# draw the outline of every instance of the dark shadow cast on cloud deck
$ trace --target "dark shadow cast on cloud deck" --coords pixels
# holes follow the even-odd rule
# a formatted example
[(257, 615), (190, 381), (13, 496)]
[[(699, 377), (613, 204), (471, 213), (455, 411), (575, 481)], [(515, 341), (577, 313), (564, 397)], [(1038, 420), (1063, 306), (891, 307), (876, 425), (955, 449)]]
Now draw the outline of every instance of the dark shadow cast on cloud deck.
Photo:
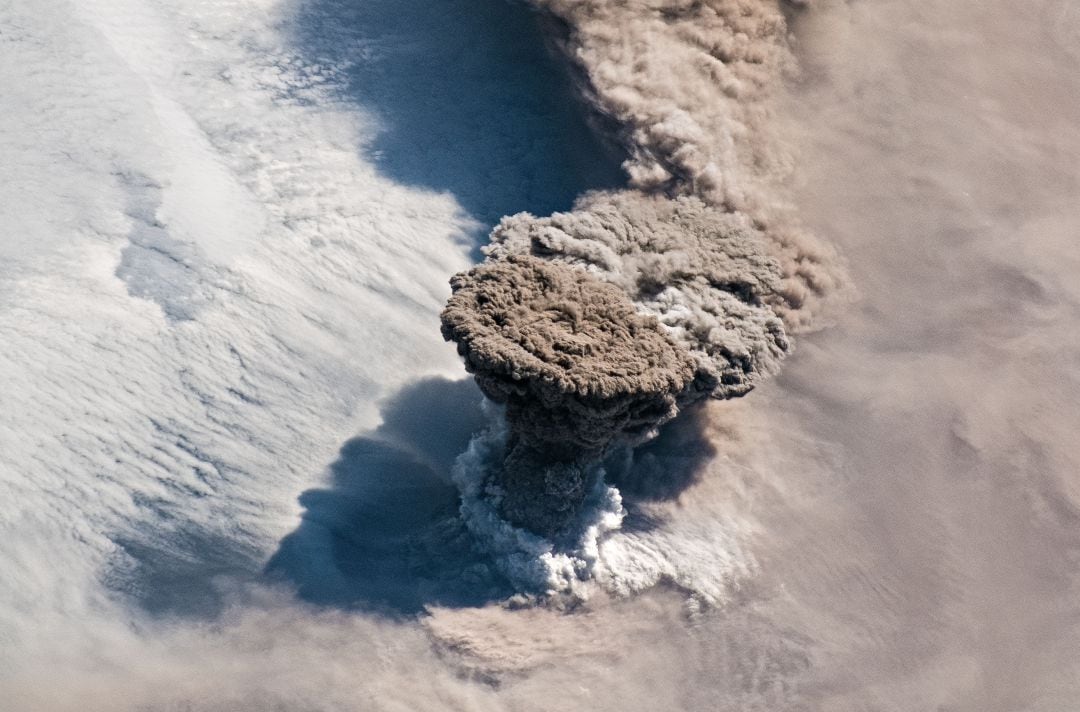
[(707, 415), (701, 403), (685, 408), (677, 418), (663, 425), (656, 437), (634, 450), (632, 460), (626, 463), (607, 462), (608, 481), (618, 487), (626, 504), (673, 501), (685, 490), (699, 481), (707, 464), (716, 456), (717, 450), (705, 433)]
[(662, 426), (656, 437), (630, 452), (617, 451), (605, 461), (606, 481), (619, 489), (626, 513), (622, 526), (623, 531), (647, 531), (664, 523), (656, 519), (658, 510), (651, 505), (675, 501), (684, 491), (698, 483), (704, 475), (705, 467), (717, 455), (717, 450), (706, 434), (707, 414), (703, 404), (699, 403), (688, 407), (675, 419)]
[[(394, 182), (452, 194), (481, 227), (470, 238), (478, 251), (487, 229), (504, 215), (526, 210), (540, 215), (568, 208), (582, 191), (622, 185), (621, 156), (588, 128), (585, 107), (575, 96), (569, 75), (549, 53), (536, 15), (523, 4), (509, 0), (298, 0), (282, 28), (303, 62), (344, 66), (338, 99), (378, 118), (381, 130), (369, 145), (356, 147)], [(426, 379), (405, 388), (385, 402), (385, 423), (376, 431), (347, 441), (328, 470), (329, 483), (302, 494), (303, 523), (283, 540), (263, 573), (258, 552), (233, 541), (225, 541), (177, 512), (154, 509), (163, 534), (117, 540), (122, 563), (106, 574), (109, 586), (152, 615), (213, 618), (221, 611), (234, 584), (270, 579), (286, 581), (305, 601), (406, 615), (420, 611), (425, 604), (474, 605), (509, 593), (504, 584), (475, 553), (458, 514), (458, 498), (448, 476), (451, 460), (464, 450), (479, 417), (479, 393), (471, 381), (452, 382)]]
[(296, 0), (291, 17), (292, 37), (304, 61), (345, 67), (341, 98), (378, 117), (382, 130), (364, 152), (395, 182), (452, 193), (466, 211), (484, 226), (476, 238), (482, 242), (486, 230), (504, 215), (527, 211), (542, 215), (570, 208), (575, 198), (585, 190), (615, 187), (626, 182), (619, 166), (622, 157), (587, 127), (585, 105), (577, 98), (566, 70), (550, 55), (536, 15), (522, 3), (499, 0)]
[(486, 422), (480, 408), (481, 394), (471, 380), (455, 381), (431, 377), (403, 389), (382, 406), (383, 422), (375, 431), (344, 443), (337, 460), (329, 466), (329, 485), (304, 492), (299, 499), (304, 509), (300, 526), (285, 538), (265, 569), (269, 578), (294, 588), (300, 598), (313, 604), (370, 611), (394, 616), (421, 613), (426, 605), (475, 606), (510, 595), (509, 585), (477, 550), (458, 513), (458, 494), (449, 477), (453, 461)]
[[(523, 4), (506, 0), (297, 0), (292, 17), (294, 40), (304, 61), (345, 67), (340, 98), (379, 118), (381, 131), (363, 150), (387, 177), (400, 183), (453, 194), (465, 211), (483, 226), (474, 236), (478, 248), (487, 230), (504, 215), (524, 211), (545, 214), (570, 208), (576, 197), (587, 190), (614, 187), (624, 183), (618, 152), (603, 143), (587, 126), (585, 107), (576, 96), (568, 74), (550, 54), (536, 15)], [(472, 382), (426, 379), (403, 389), (383, 404), (383, 423), (377, 430), (346, 442), (329, 470), (329, 485), (302, 493), (303, 523), (282, 542), (266, 568), (267, 577), (290, 584), (306, 602), (400, 615), (418, 614), (426, 605), (469, 606), (507, 597), (513, 591), (475, 546), (458, 513), (458, 492), (449, 479), (451, 465), (482, 425), (479, 391)]]
[[(426, 606), (467, 607), (505, 599), (515, 592), (486, 555), (478, 551), (460, 516), (458, 491), (449, 478), (455, 460), (467, 447), (471, 438), (489, 423), (480, 407), (482, 396), (472, 379), (452, 381), (434, 376), (405, 387), (381, 404), (382, 422), (376, 429), (347, 441), (326, 471), (323, 484), (301, 493), (302, 516), (299, 526), (284, 538), (260, 574), (257, 554), (162, 511), (159, 516), (172, 523), (159, 539), (117, 541), (133, 568), (113, 573), (113, 582), (151, 615), (214, 618), (224, 609), (225, 602), (246, 583), (283, 584), (307, 603), (349, 610), (359, 610), (397, 618), (421, 614)], [(609, 481), (620, 488), (627, 510), (625, 529), (643, 531), (659, 525), (647, 504), (673, 500), (700, 479), (703, 466), (716, 452), (702, 433), (703, 414), (692, 411), (662, 428), (659, 436), (619, 463), (617, 454), (608, 464)]]
[[(482, 395), (471, 379), (453, 381), (432, 377), (407, 386), (382, 404), (382, 424), (374, 431), (346, 442), (330, 468), (327, 486), (309, 490), (299, 497), (304, 510), (300, 526), (285, 538), (265, 569), (268, 579), (290, 586), (301, 599), (313, 604), (381, 613), (392, 617), (419, 614), (429, 605), (453, 607), (475, 606), (508, 598), (515, 591), (484, 553), (478, 550), (459, 513), (459, 493), (449, 479), (454, 460), (488, 423), (480, 407)], [(626, 528), (642, 531), (657, 525), (642, 505), (673, 500), (700, 478), (703, 466), (716, 452), (702, 434), (702, 413), (690, 411), (685, 419), (672, 422), (623, 464), (609, 463), (610, 481), (621, 489), (627, 509)]]

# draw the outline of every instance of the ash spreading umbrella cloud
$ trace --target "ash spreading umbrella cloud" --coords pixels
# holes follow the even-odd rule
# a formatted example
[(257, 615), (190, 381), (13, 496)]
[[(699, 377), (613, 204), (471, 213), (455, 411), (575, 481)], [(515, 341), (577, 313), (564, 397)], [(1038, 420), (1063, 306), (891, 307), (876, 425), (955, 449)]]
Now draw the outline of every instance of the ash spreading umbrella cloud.
[[(694, 400), (742, 396), (777, 368), (792, 346), (787, 331), (807, 326), (820, 301), (841, 282), (832, 251), (800, 229), (770, 195), (769, 184), (783, 168), (784, 157), (767, 133), (769, 95), (792, 66), (779, 4), (761, 0), (676, 1), (535, 0), (535, 6), (552, 17), (556, 43), (576, 70), (582, 93), (604, 126), (611, 126), (628, 153), (629, 189), (583, 196), (571, 212), (541, 218), (525, 213), (505, 218), (492, 234), (485, 265), (453, 278), (454, 292), (442, 317), (444, 337), (454, 341), (487, 396), (506, 405), (511, 442), (504, 462), (493, 475), (505, 493), (501, 512), (514, 522), (543, 534), (568, 526), (587, 492), (585, 463), (598, 461), (615, 442), (634, 444)], [(550, 507), (508, 504), (517, 500), (558, 503)]]

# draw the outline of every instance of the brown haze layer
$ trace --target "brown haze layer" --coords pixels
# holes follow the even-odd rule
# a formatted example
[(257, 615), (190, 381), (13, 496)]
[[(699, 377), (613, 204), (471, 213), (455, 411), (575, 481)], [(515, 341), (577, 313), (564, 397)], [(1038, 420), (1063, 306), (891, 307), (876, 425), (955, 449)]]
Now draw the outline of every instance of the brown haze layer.
[[(535, 607), (435, 607), (417, 622), (296, 605), (292, 598), (248, 601), (214, 622), (113, 617), (104, 595), (52, 584), (48, 571), (80, 565), (63, 547), (28, 549), (45, 568), (24, 587), (46, 601), (83, 601), (79, 616), (15, 606), (18, 670), (1, 670), (3, 709), (54, 712), (216, 712), (408, 710), (655, 712), (1069, 712), (1080, 699), (1080, 247), (1080, 6), (1073, 0), (837, 0), (815, 3), (791, 25), (802, 76), (775, 112), (799, 150), (792, 199), (810, 228), (838, 243), (861, 296), (829, 329), (804, 339), (781, 376), (767, 381), (748, 399), (705, 402), (700, 412), (717, 452), (678, 499), (648, 503), (637, 524), (619, 532), (633, 548), (622, 573), (659, 561), (676, 587), (609, 601), (598, 595), (571, 613)], [(701, 606), (694, 596), (711, 585), (729, 594), (718, 607)], [(77, 501), (88, 493), (59, 478), (42, 484)], [(19, 493), (17, 515), (33, 519)], [(658, 455), (656, 472), (672, 464)]]
[[(568, 284), (588, 273), (619, 288), (636, 311), (655, 317), (679, 350), (678, 361), (693, 360), (693, 382), (676, 384), (661, 371), (634, 373), (619, 384), (640, 384), (632, 400), (653, 401), (654, 381), (672, 384), (659, 404), (642, 409), (627, 428), (623, 409), (600, 404), (584, 419), (606, 437), (583, 447), (570, 437), (558, 448), (533, 448), (530, 458), (506, 460), (538, 468), (537, 481), (575, 480), (556, 488), (583, 495), (585, 485), (561, 469), (543, 474), (545, 462), (596, 461), (619, 439), (632, 442), (673, 417), (679, 406), (705, 398), (741, 396), (777, 369), (791, 346), (785, 329), (806, 327), (820, 300), (839, 285), (839, 269), (832, 253), (798, 227), (770, 191), (785, 168), (785, 157), (769, 130), (770, 102), (792, 64), (785, 19), (775, 0), (740, 0), (612, 2), (605, 0), (536, 0), (535, 6), (557, 19), (557, 45), (575, 68), (582, 93), (603, 127), (613, 129), (628, 155), (629, 190), (583, 196), (571, 212), (540, 218), (524, 213), (507, 218), (496, 228), (486, 252), (489, 262), (498, 263), (500, 319), (470, 317), (466, 311), (491, 304), (464, 297), (483, 281), (490, 299), (495, 270), (480, 270), (455, 278), (455, 295), (443, 316), (443, 336), (455, 342), (486, 394), (501, 394), (511, 381), (520, 393), (509, 403), (508, 420), (514, 442), (549, 442), (553, 423), (568, 422), (565, 413), (583, 409), (577, 392), (604, 392), (608, 372), (621, 373), (628, 356), (614, 350), (608, 363), (599, 354), (506, 348), (505, 334), (523, 335), (544, 317), (529, 310), (547, 305), (515, 287), (535, 279), (536, 260), (548, 261), (547, 282)], [(558, 529), (559, 522), (511, 517), (504, 504), (503, 514), (537, 532)], [(581, 304), (593, 326), (624, 313)], [(650, 344), (627, 342), (627, 348), (654, 354)], [(573, 391), (551, 386), (569, 380), (577, 381)], [(515, 260), (514, 255), (531, 255), (535, 260)]]
[(1080, 697), (1080, 453), (1080, 279), (1080, 7), (1070, 1), (884, 0), (877, 2), (818, 2), (793, 24), (802, 76), (781, 112), (800, 151), (793, 198), (809, 225), (842, 248), (861, 297), (832, 328), (803, 340), (799, 353), (749, 401), (710, 404), (710, 416), (739, 422), (736, 452), (724, 451), (677, 504), (650, 509), (698, 560), (709, 556), (687, 533), (734, 512), (752, 529), (750, 550), (761, 568), (724, 607), (702, 614), (659, 592), (597, 608), (567, 628), (495, 609), (474, 615), (440, 611), (437, 627), (474, 642), (473, 664), (514, 670), (531, 663), (533, 672), (505, 692), (522, 710), (583, 706), (623, 712), (654, 709), (872, 712), (1056, 712), (1075, 708)]
[(785, 79), (797, 71), (783, 9), (787, 3), (769, 0), (534, 0), (534, 4), (565, 22), (562, 51), (578, 69), (583, 93), (595, 111), (607, 120), (630, 156), (624, 166), (634, 187), (646, 193), (697, 196), (720, 210), (745, 214), (764, 231), (782, 270), (782, 303), (776, 307), (791, 327), (807, 326), (820, 300), (841, 286), (842, 272), (831, 249), (798, 227), (775, 194), (773, 181), (789, 173), (791, 157), (776, 141), (771, 125), (774, 97)]

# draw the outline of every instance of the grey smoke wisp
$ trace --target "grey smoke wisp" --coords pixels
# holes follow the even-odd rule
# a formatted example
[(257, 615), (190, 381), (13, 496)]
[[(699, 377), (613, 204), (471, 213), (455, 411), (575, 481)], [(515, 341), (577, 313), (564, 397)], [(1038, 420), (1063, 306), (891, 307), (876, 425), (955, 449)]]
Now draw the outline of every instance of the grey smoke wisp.
[(841, 282), (832, 251), (799, 229), (769, 190), (789, 160), (768, 134), (769, 95), (793, 66), (779, 0), (533, 0), (534, 6), (554, 20), (555, 43), (574, 68), (583, 95), (603, 125), (613, 127), (629, 158), (624, 164), (630, 188), (582, 196), (571, 211), (541, 218), (525, 213), (507, 217), (493, 231), (484, 264), (451, 280), (454, 292), (442, 316), (444, 337), (453, 341), (485, 394), (505, 406), (510, 436), (503, 466), (491, 475), (505, 518), (530, 530), (549, 535), (570, 523), (589, 486), (590, 468), (617, 443), (635, 445), (692, 401), (742, 396), (778, 368), (791, 346), (787, 331), (807, 327), (819, 301)]

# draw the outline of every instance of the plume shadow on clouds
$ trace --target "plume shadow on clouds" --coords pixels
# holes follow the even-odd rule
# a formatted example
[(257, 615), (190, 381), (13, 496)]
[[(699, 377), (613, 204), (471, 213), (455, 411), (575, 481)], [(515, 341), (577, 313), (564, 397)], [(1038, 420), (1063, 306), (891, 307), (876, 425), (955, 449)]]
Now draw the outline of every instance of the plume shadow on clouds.
[(512, 594), (509, 585), (473, 546), (473, 540), (459, 516), (459, 493), (450, 480), (450, 469), (473, 435), (488, 424), (480, 409), (481, 394), (472, 379), (453, 381), (435, 376), (404, 387), (382, 404), (383, 423), (375, 430), (347, 441), (326, 471), (325, 485), (305, 491), (298, 499), (304, 509), (299, 527), (284, 538), (264, 567), (259, 550), (245, 544), (244, 536), (225, 538), (161, 505), (144, 503), (159, 510), (161, 525), (156, 531), (113, 537), (118, 549), (105, 584), (154, 617), (216, 619), (247, 583), (285, 584), (302, 599), (315, 605), (368, 611), (396, 618), (420, 613), (428, 603), (449, 607), (480, 605)]
[(607, 480), (619, 489), (625, 504), (631, 512), (635, 503), (672, 501), (701, 479), (705, 466), (717, 455), (717, 449), (706, 434), (707, 416), (701, 403), (683, 409), (678, 418), (665, 424), (654, 439), (636, 448), (632, 454), (632, 460), (622, 462), (614, 461), (607, 465)]
[(375, 0), (297, 0), (294, 42), (306, 61), (345, 67), (344, 98), (375, 114), (383, 129), (366, 149), (385, 175), (398, 182), (452, 193), (466, 211), (481, 223), (476, 239), (504, 215), (526, 210), (542, 215), (570, 208), (576, 196), (588, 189), (616, 187), (624, 182), (620, 156), (591, 132), (566, 70), (547, 52), (538, 19), (525, 5), (499, 0)]
[(450, 481), (450, 468), (457, 454), (465, 449), (471, 436), (485, 425), (480, 408), (481, 395), (471, 379), (456, 382), (433, 377), (404, 388), (383, 405), (383, 423), (371, 433), (347, 441), (329, 470), (329, 487), (305, 491), (299, 499), (305, 509), (300, 526), (283, 540), (266, 568), (269, 578), (290, 584), (302, 599), (318, 605), (359, 609), (394, 616), (417, 614), (429, 603), (450, 607), (479, 605), (510, 594), (509, 586), (473, 547), (473, 542), (458, 513), (458, 492)]
[[(237, 538), (226, 539), (165, 511), (161, 520), (172, 523), (154, 537), (115, 538), (126, 563), (113, 569), (108, 583), (153, 616), (212, 619), (218, 616), (243, 582), (283, 583), (308, 603), (327, 607), (362, 610), (395, 618), (421, 613), (425, 606), (467, 607), (507, 598), (515, 591), (484, 554), (477, 552), (459, 513), (459, 492), (450, 480), (451, 467), (472, 437), (489, 424), (480, 408), (482, 395), (472, 379), (452, 381), (434, 376), (405, 387), (381, 404), (382, 423), (374, 430), (346, 441), (326, 472), (325, 485), (302, 492), (299, 500), (304, 509), (299, 526), (283, 539), (261, 573), (258, 552)], [(649, 504), (671, 501), (699, 481), (716, 450), (706, 434), (707, 416), (702, 406), (692, 406), (661, 428), (656, 438), (628, 453), (615, 453), (605, 464), (608, 481), (620, 489), (627, 512), (623, 530), (646, 531), (658, 526)]]
[(606, 481), (619, 490), (626, 513), (621, 529), (628, 532), (646, 532), (665, 523), (658, 518), (653, 504), (675, 501), (686, 490), (701, 481), (707, 466), (715, 457), (718, 449), (707, 434), (708, 418), (705, 405), (698, 403), (683, 409), (679, 417), (663, 425), (655, 438), (631, 451), (615, 452), (605, 463)]
[[(566, 70), (547, 53), (537, 16), (523, 4), (499, 0), (450, 0), (434, 4), (418, 0), (295, 0), (291, 37), (303, 63), (345, 66), (339, 99), (379, 118), (382, 131), (364, 150), (386, 176), (397, 182), (452, 193), (464, 209), (482, 224), (475, 235), (478, 250), (487, 228), (505, 214), (528, 210), (541, 214), (570, 208), (579, 192), (622, 184), (621, 157), (590, 132)], [(287, 581), (309, 602), (410, 612), (434, 600), (445, 605), (483, 600), (488, 583), (466, 583), (473, 556), (446, 519), (458, 506), (447, 474), (453, 459), (465, 449), (469, 435), (458, 430), (478, 418), (478, 390), (469, 382), (423, 381), (406, 388), (385, 404), (385, 424), (375, 432), (348, 441), (330, 468), (331, 486), (303, 493), (303, 525), (280, 544), (265, 572)], [(259, 580), (263, 574), (260, 550), (241, 535), (226, 539), (164, 503), (146, 502), (157, 513), (158, 531), (113, 536), (118, 549), (105, 579), (109, 588), (153, 616), (215, 618), (239, 583)]]

